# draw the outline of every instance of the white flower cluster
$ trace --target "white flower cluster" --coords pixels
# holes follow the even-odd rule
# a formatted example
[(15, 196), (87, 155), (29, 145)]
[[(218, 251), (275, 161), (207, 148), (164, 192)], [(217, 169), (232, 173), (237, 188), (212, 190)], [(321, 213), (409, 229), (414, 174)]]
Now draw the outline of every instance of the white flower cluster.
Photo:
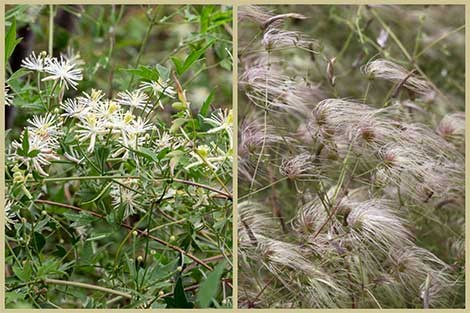
[(44, 169), (44, 167), (49, 165), (51, 160), (59, 159), (56, 152), (59, 147), (59, 139), (62, 134), (61, 127), (62, 123), (58, 117), (59, 116), (49, 113), (42, 116), (33, 116), (33, 118), (28, 121), (29, 124), (23, 132), (19, 141), (15, 141), (11, 144), (13, 151), (12, 156), (15, 161), (17, 166), (25, 165), (28, 170), (34, 169), (40, 174), (44, 176), (49, 176)]
[(78, 82), (83, 79), (82, 70), (78, 67), (83, 63), (79, 55), (75, 55), (72, 53), (65, 55), (61, 55), (60, 58), (48, 56), (46, 52), (42, 52), (37, 55), (33, 51), (29, 57), (25, 58), (22, 62), (22, 66), (27, 69), (47, 74), (48, 75), (41, 80), (44, 81), (52, 80), (59, 84), (59, 86), (63, 86), (67, 89), (71, 88), (76, 89)]
[[(150, 136), (149, 132), (153, 130), (159, 135), (154, 144), (160, 149), (168, 147), (177, 148), (185, 145), (184, 138), (174, 137), (167, 132), (162, 132), (155, 126), (151, 124), (147, 118), (156, 105), (163, 107), (161, 100), (164, 96), (174, 99), (176, 92), (167, 79), (157, 81), (142, 82), (137, 90), (119, 92), (115, 99), (107, 99), (102, 91), (92, 89), (91, 93), (84, 92), (80, 97), (65, 99), (60, 105), (63, 114), (59, 114), (59, 109), (41, 116), (35, 116), (29, 120), (28, 133), (23, 132), (20, 139), (12, 143), (12, 157), (18, 167), (26, 166), (28, 172), (33, 169), (43, 176), (49, 176), (44, 168), (50, 164), (51, 160), (59, 159), (57, 153), (63, 130), (64, 122), (68, 119), (76, 120), (71, 129), (79, 143), (87, 144), (87, 153), (93, 153), (97, 142), (107, 139), (119, 145), (113, 152), (112, 157), (128, 158), (131, 150), (137, 150), (149, 141)], [(200, 145), (188, 153), (196, 160), (187, 166), (187, 170), (191, 168), (203, 164), (217, 171), (219, 165), (231, 158), (233, 118), (231, 110), (220, 110), (204, 120), (214, 127), (208, 133), (225, 132), (229, 138), (230, 145), (228, 153), (215, 145), (210, 146)], [(75, 67), (81, 63), (78, 56), (63, 56), (59, 59), (48, 57), (44, 51), (38, 55), (33, 52), (30, 56), (23, 61), (23, 67), (37, 71), (52, 74), (41, 80), (55, 80), (67, 87), (76, 88), (78, 80), (82, 79), (81, 70)], [(79, 164), (81, 159), (72, 153), (64, 153), (65, 158)]]
[[(108, 99), (104, 99), (104, 92), (97, 90), (92, 90), (91, 94), (83, 93), (85, 94), (74, 99), (67, 99), (60, 107), (65, 111), (61, 116), (80, 120), (77, 124), (76, 137), (80, 142), (87, 142), (88, 146), (87, 151), (90, 153), (94, 151), (97, 140), (102, 140), (107, 136), (113, 136), (123, 146), (114, 153), (113, 157), (120, 156), (127, 159), (130, 146), (134, 149), (142, 145), (145, 140), (145, 133), (153, 128), (149, 122), (140, 116), (136, 117), (132, 111), (123, 109), (119, 103), (125, 103), (121, 97), (118, 101)], [(128, 103), (133, 108), (133, 104)]]

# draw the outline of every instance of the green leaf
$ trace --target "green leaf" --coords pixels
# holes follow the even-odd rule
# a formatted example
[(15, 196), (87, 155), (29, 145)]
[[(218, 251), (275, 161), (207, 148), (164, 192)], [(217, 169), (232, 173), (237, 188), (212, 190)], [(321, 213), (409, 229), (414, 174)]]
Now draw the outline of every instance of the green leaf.
[(39, 267), (36, 274), (38, 278), (48, 277), (48, 276), (56, 274), (60, 274), (61, 275), (66, 273), (64, 271), (60, 269), (60, 260), (51, 258), (49, 258)]
[(157, 162), (159, 162), (159, 159), (155, 152), (147, 148), (143, 147), (142, 147), (135, 151), (135, 152), (140, 155), (146, 158), (150, 161)]
[(207, 279), (201, 283), (197, 296), (197, 300), (201, 308), (207, 307), (212, 303), (212, 298), (216, 296), (219, 290), (221, 277), (224, 271), (226, 265), (225, 261), (215, 267), (215, 269), (207, 275)]
[(187, 121), (187, 119), (185, 118), (178, 118), (174, 120), (170, 128), (170, 133), (173, 133), (184, 125)]
[(88, 213), (82, 212), (78, 213), (80, 214), (66, 212), (62, 213), (64, 217), (73, 222), (70, 226), (72, 227), (76, 227), (85, 225), (89, 225), (93, 222), (95, 222), (98, 218)]
[(178, 57), (174, 56), (170, 58), (173, 62), (175, 66), (176, 72), (180, 75), (184, 72), (183, 67), (183, 63)]
[(39, 156), (40, 150), (36, 149), (34, 150), (33, 150), (28, 153), (28, 157), (33, 158), (37, 156), (38, 154)]
[(28, 128), (26, 127), (23, 134), (22, 147), (22, 151), (24, 155), (27, 155), (29, 151), (29, 137)]
[(56, 251), (54, 251), (54, 255), (60, 258), (64, 257), (67, 253), (64, 247), (60, 245), (57, 245), (56, 247)]
[(125, 69), (141, 79), (150, 81), (150, 80), (154, 81), (158, 81), (158, 80), (160, 76), (158, 69), (145, 66), (140, 65), (138, 68), (134, 69)]
[(96, 163), (100, 169), (102, 173), (104, 173), (106, 168), (106, 163), (107, 159), (110, 154), (111, 151), (110, 148), (103, 145), (98, 145), (95, 149), (94, 155), (95, 157)]
[(179, 58), (175, 57), (172, 57), (172, 60), (175, 65), (176, 69), (178, 75), (181, 75), (189, 69), (205, 52), (214, 42), (216, 40), (211, 40), (202, 48), (197, 50), (193, 50), (186, 58), (184, 62), (182, 62)]
[(181, 150), (174, 150), (166, 154), (167, 157), (170, 157), (181, 156), (185, 155), (185, 152)]
[(158, 71), (163, 81), (165, 81), (169, 79), (170, 74), (170, 70), (163, 66), (159, 64), (156, 64), (156, 68)]
[(33, 244), (35, 249), (38, 253), (42, 250), (46, 243), (44, 236), (40, 233), (36, 232), (34, 232), (33, 237)]
[(150, 279), (154, 282), (168, 278), (175, 270), (177, 266), (179, 261), (178, 259), (174, 259), (174, 260), (168, 263), (169, 264), (162, 265), (159, 263), (150, 273)]
[(103, 196), (112, 184), (112, 182), (110, 182), (102, 188), (102, 189), (96, 196), (89, 200), (85, 202), (80, 203), (83, 205), (84, 205), (96, 202), (99, 199)]
[(130, 258), (126, 252), (125, 256), (128, 269), (130, 277), (133, 278), (137, 275), (136, 274), (135, 260)]
[(166, 303), (168, 308), (193, 308), (194, 306), (195, 305), (187, 300), (182, 281), (181, 277), (178, 277), (177, 281), (176, 282), (173, 294), (173, 298), (167, 297), (169, 298), (165, 298)]
[(207, 117), (207, 115), (209, 111), (210, 104), (211, 104), (215, 94), (215, 90), (212, 90), (211, 92), (202, 105), (200, 109), (199, 115), (200, 113), (203, 117)]
[(13, 81), (17, 80), (22, 77), (28, 74), (30, 72), (24, 68), (21, 68), (15, 72), (8, 78), (6, 82), (9, 83)]
[(192, 51), (189, 55), (185, 60), (183, 67), (183, 72), (187, 70), (191, 65), (199, 59), (214, 42), (214, 40), (210, 40), (209, 43), (202, 48), (198, 50)]
[(20, 38), (16, 39), (16, 20), (17, 19), (13, 18), (11, 25), (7, 32), (5, 39), (5, 64), (7, 63), (9, 58), (13, 52), (18, 43), (23, 39)]
[(30, 280), (32, 276), (32, 268), (30, 264), (31, 263), (27, 261), (22, 268), (17, 264), (12, 265), (12, 269), (15, 275), (22, 281), (26, 282)]
[(213, 10), (213, 7), (211, 6), (204, 6), (200, 15), (200, 33), (206, 33), (208, 29), (211, 17), (212, 16), (210, 16)]

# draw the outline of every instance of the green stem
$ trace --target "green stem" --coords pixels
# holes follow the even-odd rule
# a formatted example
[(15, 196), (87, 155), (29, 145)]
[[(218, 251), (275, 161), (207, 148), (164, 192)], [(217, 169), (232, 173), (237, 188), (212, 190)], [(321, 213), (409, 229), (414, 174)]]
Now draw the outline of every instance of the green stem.
[(432, 47), (447, 37), (451, 35), (464, 29), (465, 27), (465, 25), (463, 25), (443, 35), (425, 47), (417, 54), (415, 58), (417, 58), (422, 55), (425, 51)]
[(68, 286), (72, 286), (76, 287), (89, 289), (103, 292), (120, 296), (130, 299), (132, 299), (131, 295), (127, 293), (111, 289), (99, 286), (89, 284), (80, 282), (68, 281), (53, 279), (45, 279), (42, 281), (46, 284), (52, 284)]
[(269, 98), (268, 88), (269, 78), (269, 74), (271, 66), (270, 65), (270, 52), (268, 49), (267, 56), (267, 71), (265, 84), (265, 108), (263, 118), (263, 140), (260, 153), (258, 157), (256, 165), (254, 171), (252, 180), (250, 186), (250, 192), (253, 190), (254, 184), (256, 180), (256, 177), (259, 166), (263, 155), (266, 142), (267, 128), (267, 113), (266, 109), (268, 108), (269, 104), (268, 102)]
[(272, 184), (267, 185), (252, 192), (243, 196), (239, 197), (238, 200), (242, 200), (251, 196), (257, 193), (267, 189), (279, 183), (288, 179), (288, 177), (284, 177), (280, 179), (271, 183)]
[(43, 182), (56, 182), (74, 180), (96, 180), (105, 179), (103, 180), (112, 179), (136, 179), (141, 178), (138, 176), (84, 176), (80, 177), (63, 177), (47, 178), (43, 179)]
[(363, 101), (364, 104), (367, 103), (367, 100), (370, 88), (371, 83), (370, 80), (368, 80), (366, 89)]
[[(126, 179), (140, 179), (140, 176), (84, 176), (80, 177), (76, 176), (74, 177), (60, 177), (46, 178), (41, 181), (44, 182), (57, 182), (75, 180), (81, 181), (82, 180), (103, 180)], [(195, 182), (176, 178), (160, 178), (158, 179), (153, 179), (156, 181), (171, 181), (184, 184), (202, 188), (219, 194), (231, 200), (233, 197), (230, 193), (222, 191), (210, 186)]]
[[(140, 60), (147, 44), (150, 34), (155, 24), (155, 21), (159, 12), (159, 10), (155, 10), (155, 13), (150, 21), (150, 23), (148, 26), (144, 37), (135, 63), (134, 68), (137, 68), (140, 62)], [(134, 74), (132, 72), (131, 77), (131, 79), (128, 85), (127, 89), (129, 89), (133, 82), (134, 78)]]

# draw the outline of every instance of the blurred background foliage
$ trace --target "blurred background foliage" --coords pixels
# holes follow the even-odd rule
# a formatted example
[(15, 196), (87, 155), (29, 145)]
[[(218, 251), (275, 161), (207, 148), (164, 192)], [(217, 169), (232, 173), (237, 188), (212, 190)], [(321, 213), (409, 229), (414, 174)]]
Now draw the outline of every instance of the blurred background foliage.
[[(386, 58), (409, 69), (416, 63), (436, 87), (445, 95), (448, 101), (438, 105), (422, 102), (417, 103), (433, 114), (432, 121), (424, 121), (436, 125), (444, 115), (450, 111), (464, 111), (465, 105), (465, 11), (463, 6), (455, 5), (379, 5), (365, 6), (343, 5), (339, 6), (325, 5), (279, 5), (264, 7), (279, 14), (296, 12), (306, 16), (305, 20), (293, 19), (285, 19), (285, 29), (302, 32), (317, 41), (319, 54), (314, 54), (298, 49), (287, 49), (279, 53), (283, 55), (282, 61), (293, 77), (298, 77), (314, 85), (319, 85), (329, 91), (334, 96), (355, 99), (363, 99), (368, 82), (359, 68), (372, 59)], [(249, 52), (250, 45), (244, 46), (251, 40), (257, 40), (263, 34), (254, 23), (244, 23), (239, 32), (239, 56)], [(369, 99), (383, 99), (391, 87), (389, 82), (377, 80), (369, 90)], [(335, 58), (334, 69), (336, 80), (334, 93), (329, 84), (326, 71), (328, 60), (324, 57)], [(386, 26), (391, 30), (383, 46), (379, 44), (381, 32), (387, 31)]]

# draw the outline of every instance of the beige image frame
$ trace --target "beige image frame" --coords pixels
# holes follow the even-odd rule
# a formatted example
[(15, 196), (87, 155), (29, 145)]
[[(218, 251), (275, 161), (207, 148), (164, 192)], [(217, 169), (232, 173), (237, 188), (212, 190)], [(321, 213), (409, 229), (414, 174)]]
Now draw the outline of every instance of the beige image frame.
[[(160, 1), (138, 0), (119, 1), (107, 0), (58, 1), (54, 0), (47, 1), (43, 0), (12, 0), (8, 1), (0, 0), (0, 38), (5, 38), (5, 4), (51, 4), (55, 5), (66, 4), (100, 5), (111, 4), (144, 4), (163, 5), (192, 4), (196, 5), (207, 4), (218, 4), (231, 5), (233, 9), (233, 43), (232, 54), (234, 58), (233, 65), (232, 103), (234, 115), (234, 155), (238, 155), (237, 151), (238, 109), (237, 103), (238, 97), (238, 69), (237, 65), (238, 41), (237, 20), (238, 6), (251, 4), (268, 5), (296, 4), (308, 5), (385, 4), (430, 4), (464, 5), (466, 18), (465, 29), (465, 74), (469, 71), (470, 57), (469, 45), (470, 39), (470, 27), (467, 19), (470, 18), (470, 0), (440, 1), (430, 0), (426, 1), (406, 0), (383, 1), (371, 0), (346, 1), (332, 0), (323, 1), (305, 0), (285, 1), (275, 0), (260, 0), (256, 1), (242, 0), (199, 1), (187, 0)], [(238, 191), (237, 158), (235, 157), (233, 163), (233, 263), (233, 309), (193, 309), (189, 311), (208, 312), (239, 312), (243, 311), (266, 312), (273, 310), (295, 312), (326, 312), (330, 313), (349, 312), (379, 312), (379, 309), (260, 309), (241, 310), (237, 308), (238, 289), (237, 274), (238, 270), (237, 249), (237, 205)], [(114, 309), (43, 309), (39, 311), (50, 312), (119, 312), (138, 312), (147, 311), (162, 312), (162, 310)], [(0, 240), (2, 244), (0, 250), (0, 260), (2, 260), (0, 267), (0, 287), (5, 285), (4, 261), (5, 256), (4, 237), (4, 210), (1, 210), (0, 227)], [(5, 188), (4, 173), (5, 151), (4, 132), (0, 145), (0, 165), (1, 169), (0, 190), (0, 203), (4, 206)], [(470, 277), (468, 271), (465, 279), (466, 309), (430, 309), (434, 312), (464, 312), (470, 309)], [(466, 157), (465, 163), (466, 169), (466, 217), (470, 216), (470, 200), (468, 196), (468, 191), (470, 183), (470, 178), (468, 171), (470, 167), (470, 160)], [(25, 309), (5, 309), (5, 291), (3, 287), (0, 290), (0, 311), (24, 313), (37, 310)], [(466, 77), (465, 86), (465, 107), (467, 113), (470, 106), (470, 80)], [(470, 133), (469, 124), (466, 120), (466, 153), (470, 145), (469, 137)], [(468, 246), (468, 235), (470, 231), (470, 223), (466, 222), (465, 229), (466, 248)], [(386, 309), (389, 313), (409, 312), (411, 309)], [(188, 312), (188, 309), (165, 309), (164, 312)], [(468, 251), (466, 251), (465, 265), (468, 270), (470, 263), (470, 257)], [(0, 46), (0, 54), (4, 54), (5, 42), (1, 39)], [(3, 56), (0, 60), (0, 69), (5, 70), (5, 64)], [(0, 122), (0, 128), (5, 129), (5, 122), (3, 116)], [(5, 114), (5, 108), (3, 103), (0, 108), (1, 117)], [(0, 83), (5, 84), (5, 76), (0, 74)], [(413, 312), (428, 311), (423, 309), (412, 309)], [(2, 87), (1, 99), (4, 99), (4, 92)]]

